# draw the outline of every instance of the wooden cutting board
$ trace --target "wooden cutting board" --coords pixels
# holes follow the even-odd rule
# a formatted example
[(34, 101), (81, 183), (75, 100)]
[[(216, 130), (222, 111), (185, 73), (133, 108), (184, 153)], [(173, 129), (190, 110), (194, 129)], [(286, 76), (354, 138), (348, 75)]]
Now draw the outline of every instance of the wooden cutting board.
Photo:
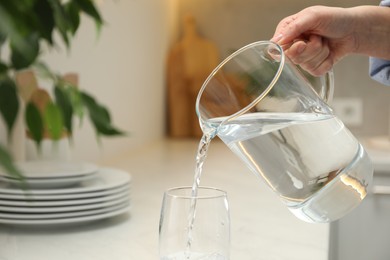
[(199, 35), (196, 29), (196, 23), (193, 16), (188, 15), (184, 18), (183, 31), (183, 38), (173, 46), (168, 55), (167, 70), (168, 98), (168, 132), (171, 137), (200, 137), (202, 133), (200, 128), (198, 119), (195, 110), (195, 103), (197, 95), (204, 81), (211, 72), (219, 63), (219, 54), (216, 45), (209, 40)]

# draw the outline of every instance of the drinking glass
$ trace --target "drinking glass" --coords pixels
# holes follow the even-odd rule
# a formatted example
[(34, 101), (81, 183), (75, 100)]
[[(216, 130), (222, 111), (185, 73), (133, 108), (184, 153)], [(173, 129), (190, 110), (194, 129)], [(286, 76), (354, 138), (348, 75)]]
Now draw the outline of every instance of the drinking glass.
[(178, 187), (167, 190), (164, 195), (161, 212), (159, 229), (160, 255), (161, 260), (229, 260), (230, 232), (230, 222), (228, 202), (226, 192), (215, 188), (207, 187), (199, 187), (196, 196), (191, 187)]

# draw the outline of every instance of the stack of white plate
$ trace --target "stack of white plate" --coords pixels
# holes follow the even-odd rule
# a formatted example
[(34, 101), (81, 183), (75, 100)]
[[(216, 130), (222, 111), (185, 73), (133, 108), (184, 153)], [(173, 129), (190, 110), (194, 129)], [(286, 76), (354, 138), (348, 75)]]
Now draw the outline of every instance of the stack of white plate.
[(130, 207), (130, 189), (131, 175), (127, 172), (110, 168), (99, 168), (93, 164), (83, 163), (78, 163), (38, 162), (25, 162), (17, 165), (23, 173), (28, 188), (22, 191), (19, 181), (13, 178), (4, 172), (0, 172), (0, 223), (4, 224), (33, 225), (42, 225), (76, 223), (101, 219), (115, 216), (127, 212)]

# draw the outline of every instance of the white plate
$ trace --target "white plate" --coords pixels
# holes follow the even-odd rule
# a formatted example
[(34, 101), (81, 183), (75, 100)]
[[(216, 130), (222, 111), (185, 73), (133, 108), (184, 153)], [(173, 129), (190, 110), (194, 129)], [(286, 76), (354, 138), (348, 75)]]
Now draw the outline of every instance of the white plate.
[[(129, 173), (121, 170), (109, 168), (102, 168), (96, 173), (96, 177), (82, 182), (76, 187), (72, 188), (56, 189), (31, 189), (27, 191), (27, 194), (34, 195), (42, 195), (65, 194), (71, 194), (93, 192), (106, 190), (115, 188), (130, 183), (131, 177)], [(8, 183), (0, 182), (0, 197), (2, 196), (1, 193), (8, 194), (20, 194), (24, 195), (26, 192), (17, 187), (12, 186)]]
[(127, 192), (126, 194), (114, 200), (100, 202), (98, 203), (81, 205), (69, 206), (44, 207), (34, 207), (12, 206), (0, 206), (0, 211), (4, 212), (25, 213), (48, 213), (63, 212), (80, 211), (85, 210), (96, 209), (116, 205), (131, 200)]
[(0, 223), (4, 224), (27, 225), (46, 225), (65, 224), (85, 222), (98, 220), (107, 218), (119, 215), (128, 212), (130, 208), (130, 206), (126, 206), (113, 211), (97, 214), (78, 217), (65, 218), (43, 219), (12, 219), (0, 218)]
[[(77, 185), (78, 183), (91, 179), (95, 177), (95, 173), (91, 173), (93, 174), (82, 175), (73, 177), (60, 178), (42, 178), (26, 179), (26, 183), (30, 189), (50, 189), (63, 188)], [(6, 182), (15, 185), (21, 185), (21, 182), (19, 180), (2, 176), (0, 176), (0, 181)]]
[[(90, 174), (96, 172), (99, 168), (95, 165), (90, 163), (80, 162), (46, 161), (27, 161), (25, 162), (16, 162), (16, 166), (20, 169), (26, 179), (45, 178), (62, 178), (80, 176)], [(11, 176), (2, 170), (0, 170), (0, 175), (6, 177), (10, 178)]]
[(67, 218), (71, 218), (85, 216), (100, 214), (105, 213), (127, 207), (130, 205), (127, 201), (125, 203), (103, 208), (81, 211), (70, 212), (50, 213), (35, 214), (17, 213), (0, 212), (0, 219), (14, 219), (19, 220), (23, 219), (28, 220), (37, 220), (50, 219)]
[(68, 200), (46, 201), (30, 201), (10, 200), (6, 200), (0, 199), (0, 206), (4, 206), (27, 207), (53, 207), (77, 205), (92, 204), (107, 201), (115, 200), (122, 197), (126, 195), (129, 196), (129, 190), (125, 190), (108, 196), (104, 196), (95, 198), (80, 199), (74, 200), (75, 199)]
[(130, 189), (130, 185), (126, 184), (115, 188), (104, 190), (93, 192), (82, 193), (70, 194), (47, 194), (49, 195), (41, 194), (29, 194), (31, 193), (23, 194), (10, 194), (0, 193), (0, 198), (3, 199), (19, 200), (30, 201), (53, 201), (73, 199), (73, 200), (89, 198), (98, 198), (104, 196), (109, 196), (107, 195), (118, 193), (122, 191)]

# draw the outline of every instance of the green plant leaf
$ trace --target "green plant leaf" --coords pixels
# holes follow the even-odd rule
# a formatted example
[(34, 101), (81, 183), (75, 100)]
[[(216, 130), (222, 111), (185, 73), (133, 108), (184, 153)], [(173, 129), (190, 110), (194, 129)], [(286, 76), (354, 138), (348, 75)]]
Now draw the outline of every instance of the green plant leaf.
[(70, 99), (73, 111), (74, 114), (78, 117), (80, 121), (80, 125), (81, 125), (84, 117), (84, 106), (80, 92), (76, 86), (68, 86), (65, 90)]
[(34, 5), (32, 9), (34, 14), (36, 18), (36, 28), (40, 33), (41, 36), (51, 45), (53, 44), (52, 33), (54, 29), (55, 23), (53, 14), (53, 10), (48, 0), (40, 0), (38, 1), (33, 1)]
[(97, 103), (93, 97), (84, 92), (81, 92), (82, 99), (88, 110), (89, 116), (98, 134), (109, 136), (124, 135), (124, 132), (117, 129), (113, 126), (112, 127), (110, 115), (107, 109), (103, 106)]
[(89, 110), (91, 110), (95, 109), (99, 110), (98, 115), (98, 116), (101, 120), (102, 121), (111, 122), (111, 118), (109, 112), (103, 106), (99, 105), (95, 99), (90, 95), (85, 92), (81, 92), (81, 95), (84, 102)]
[(57, 86), (55, 86), (54, 90), (56, 102), (60, 108), (60, 110), (61, 110), (65, 128), (66, 128), (70, 135), (72, 135), (72, 123), (73, 109), (70, 98), (67, 94), (61, 87)]
[(6, 34), (0, 30), (0, 47), (4, 44), (7, 38)]
[(0, 63), (0, 76), (2, 74), (6, 74), (6, 73), (8, 70), (8, 66), (5, 64), (1, 62)]
[(24, 178), (22, 174), (19, 170), (15, 165), (11, 156), (5, 148), (0, 145), (0, 165), (9, 175), (22, 181), (24, 180)]
[(76, 2), (72, 1), (69, 1), (65, 6), (65, 10), (68, 16), (72, 34), (75, 35), (76, 31), (77, 31), (80, 24), (80, 10), (79, 6)]
[(26, 68), (32, 64), (36, 59), (39, 53), (39, 38), (37, 33), (32, 33), (27, 36), (22, 38), (15, 39), (15, 38), (11, 39), (10, 45), (11, 51), (11, 61), (14, 68), (18, 70)]
[(79, 5), (80, 9), (94, 19), (95, 22), (97, 26), (98, 30), (100, 30), (101, 26), (103, 23), (103, 21), (100, 14), (94, 4), (93, 1), (89, 0), (72, 0), (75, 1)]
[(5, 123), (7, 128), (8, 134), (8, 140), (10, 140), (11, 133), (19, 110), (19, 103), (16, 86), (14, 82), (8, 77), (4, 77), (0, 79), (0, 112)]
[(33, 64), (35, 70), (39, 75), (41, 77), (45, 79), (48, 79), (54, 81), (58, 81), (58, 76), (53, 73), (45, 63), (41, 61), (38, 61)]
[(49, 132), (52, 139), (56, 140), (60, 139), (63, 132), (64, 125), (63, 122), (62, 113), (60, 107), (56, 104), (52, 102), (51, 102), (46, 105), (44, 112), (44, 121), (48, 131)]
[(59, 0), (48, 0), (53, 11), (54, 20), (55, 22), (55, 26), (62, 37), (63, 40), (67, 47), (69, 47), (69, 43), (68, 30), (72, 27), (69, 23), (69, 18), (68, 18), (64, 8)]
[(25, 120), (27, 128), (29, 131), (33, 139), (36, 143), (38, 147), (39, 148), (40, 148), (40, 144), (43, 138), (43, 134), (44, 130), (43, 120), (38, 109), (33, 103), (29, 102), (26, 107), (25, 116)]
[(21, 16), (22, 11), (18, 9), (17, 1), (0, 1), (0, 14), (2, 19), (0, 25), (1, 30), (3, 35), (8, 35), (11, 37), (17, 35), (16, 30), (17, 27), (18, 29), (18, 35), (19, 34), (25, 35), (28, 30), (26, 27), (24, 23), (24, 18), (26, 17)]

